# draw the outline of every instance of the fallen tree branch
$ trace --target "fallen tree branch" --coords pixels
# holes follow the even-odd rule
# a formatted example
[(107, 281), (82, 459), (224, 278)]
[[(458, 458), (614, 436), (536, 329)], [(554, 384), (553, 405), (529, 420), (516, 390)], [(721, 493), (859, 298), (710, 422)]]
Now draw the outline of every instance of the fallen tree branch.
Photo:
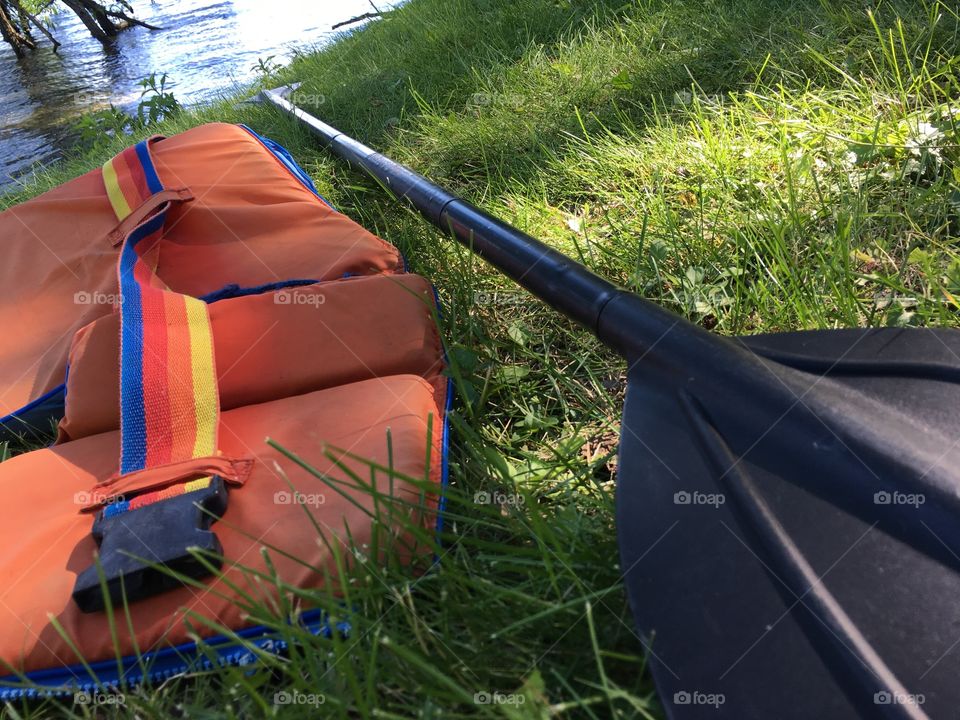
[(382, 16), (382, 12), (369, 12), (338, 23), (332, 26), (333, 30), (352, 24), (366, 20)]
[(0, 37), (10, 44), (18, 58), (23, 57), (24, 48), (32, 50), (36, 48), (36, 44), (29, 35), (29, 27), (21, 28), (14, 20), (13, 11), (20, 9), (18, 1), (14, 7), (9, 6), (8, 1), (0, 0)]

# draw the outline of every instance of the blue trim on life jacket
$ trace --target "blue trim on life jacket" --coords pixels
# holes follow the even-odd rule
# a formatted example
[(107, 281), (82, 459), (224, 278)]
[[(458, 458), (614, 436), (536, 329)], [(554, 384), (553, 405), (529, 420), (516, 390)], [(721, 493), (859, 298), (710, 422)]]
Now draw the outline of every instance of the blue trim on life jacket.
[(45, 433), (48, 429), (45, 425), (63, 416), (66, 393), (66, 382), (47, 392), (20, 408), (0, 419), (0, 439), (15, 439), (24, 434), (39, 430)]
[(290, 287), (297, 287), (315, 284), (321, 281), (310, 279), (293, 279), (291, 280), (283, 281), (248, 287), (242, 287), (237, 284), (228, 284), (221, 288), (206, 294), (197, 298), (208, 304), (222, 300), (265, 293)]
[(281, 162), (295, 178), (322, 201), (331, 209), (338, 212), (336, 208), (320, 194), (312, 180), (309, 176), (299, 165), (288, 150), (274, 141), (259, 134), (243, 123), (238, 126), (247, 131), (256, 139)]
[[(128, 656), (120, 660), (110, 659), (87, 665), (77, 664), (64, 667), (24, 673), (22, 678), (15, 675), (0, 676), (0, 701), (28, 697), (61, 696), (84, 692), (107, 691), (121, 687), (130, 687), (145, 681), (158, 682), (189, 671), (208, 670), (219, 665), (246, 666), (256, 661), (256, 655), (249, 646), (254, 646), (265, 652), (279, 652), (287, 648), (287, 642), (274, 631), (262, 625), (235, 632), (236, 636), (246, 641), (245, 645), (225, 636), (216, 636), (203, 642), (204, 649), (212, 652), (216, 659), (212, 660), (209, 653), (200, 652), (195, 641), (147, 653), (144, 657)], [(316, 635), (330, 637), (333, 631), (322, 610), (311, 610), (303, 613), (299, 620), (301, 627)], [(347, 635), (351, 629), (349, 623), (341, 622), (336, 625), (337, 631)], [(86, 667), (97, 677), (95, 681)]]
[[(442, 431), (442, 455), (441, 488), (440, 497), (438, 502), (437, 519), (435, 530), (438, 545), (442, 545), (441, 536), (443, 531), (447, 497), (447, 490), (449, 483), (449, 454), (450, 432), (450, 414), (452, 409), (455, 391), (452, 377), (448, 377), (445, 398), (444, 419)], [(442, 307), (437, 289), (431, 283), (437, 314), (438, 326), (443, 317)], [(442, 346), (445, 365), (449, 368), (449, 360), (445, 345)], [(438, 557), (435, 562), (440, 562)]]

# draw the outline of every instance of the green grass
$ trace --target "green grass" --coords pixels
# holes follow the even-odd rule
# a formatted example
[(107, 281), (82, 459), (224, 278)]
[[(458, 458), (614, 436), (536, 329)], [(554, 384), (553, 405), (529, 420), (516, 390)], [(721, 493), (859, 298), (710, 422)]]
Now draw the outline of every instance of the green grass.
[[(601, 274), (723, 334), (870, 325), (957, 326), (960, 307), (960, 114), (960, 20), (951, 4), (932, 2), (740, 0), (412, 0), (408, 5), (321, 52), (303, 55), (265, 84), (302, 80), (307, 109), (586, 263)], [(397, 564), (357, 564), (330, 585), (349, 594), (348, 613), (334, 593), (285, 588), (294, 603), (328, 608), (355, 628), (348, 637), (316, 638), (300, 634), (289, 658), (265, 658), (261, 667), (206, 672), (125, 693), (126, 706), (96, 711), (152, 717), (310, 716), (310, 706), (273, 706), (275, 691), (325, 694), (325, 717), (657, 717), (661, 715), (620, 582), (613, 520), (616, 440), (625, 379), (621, 363), (587, 334), (551, 312), (385, 198), (375, 184), (331, 159), (294, 125), (270, 110), (225, 101), (169, 121), (159, 130), (167, 135), (210, 120), (242, 121), (290, 148), (333, 204), (401, 248), (414, 269), (435, 281), (459, 395), (454, 411), (449, 514), (440, 567), (420, 576)], [(119, 144), (70, 159), (0, 204), (10, 204), (94, 167), (119, 149)], [(91, 714), (90, 708), (46, 702), (8, 707), (9, 715)], [(523, 704), (475, 704), (478, 691), (523, 696)], [(476, 492), (522, 498), (502, 505), (474, 503)], [(252, 606), (253, 616), (277, 625), (275, 610)]]

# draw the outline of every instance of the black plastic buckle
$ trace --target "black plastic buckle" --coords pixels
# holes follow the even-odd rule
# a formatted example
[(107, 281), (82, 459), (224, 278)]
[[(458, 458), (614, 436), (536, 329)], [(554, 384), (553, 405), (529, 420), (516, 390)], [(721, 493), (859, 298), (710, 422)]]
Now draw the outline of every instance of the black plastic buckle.
[[(219, 569), (222, 564), (222, 547), (216, 535), (209, 530), (212, 521), (222, 516), (227, 507), (227, 492), (225, 482), (218, 476), (213, 476), (209, 486), (107, 518), (101, 510), (93, 524), (92, 534), (99, 547), (99, 558), (111, 602), (116, 605), (122, 604), (124, 595), (129, 602), (158, 594), (180, 586), (178, 579), (147, 563), (166, 566), (169, 570), (191, 578), (199, 579), (210, 574), (210, 567), (198, 561), (190, 551), (200, 549), (208, 563)], [(94, 612), (104, 609), (105, 603), (98, 569), (95, 562), (78, 576), (72, 598), (83, 612)]]

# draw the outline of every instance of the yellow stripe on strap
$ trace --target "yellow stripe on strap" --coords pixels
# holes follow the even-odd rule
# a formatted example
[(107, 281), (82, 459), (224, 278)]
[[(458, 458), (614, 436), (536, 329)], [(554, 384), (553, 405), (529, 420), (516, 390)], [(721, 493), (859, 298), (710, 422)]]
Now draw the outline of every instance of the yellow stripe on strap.
[(184, 484), (184, 493), (188, 493), (209, 487), (211, 483), (211, 477), (206, 477), (191, 481)]
[(194, 396), (197, 424), (194, 457), (203, 457), (213, 455), (216, 450), (218, 397), (211, 329), (207, 305), (198, 299), (185, 296), (190, 338), (190, 347)]
[(132, 211), (120, 187), (118, 175), (112, 159), (104, 163), (102, 173), (105, 186), (111, 204), (118, 219), (122, 220), (132, 213)]

